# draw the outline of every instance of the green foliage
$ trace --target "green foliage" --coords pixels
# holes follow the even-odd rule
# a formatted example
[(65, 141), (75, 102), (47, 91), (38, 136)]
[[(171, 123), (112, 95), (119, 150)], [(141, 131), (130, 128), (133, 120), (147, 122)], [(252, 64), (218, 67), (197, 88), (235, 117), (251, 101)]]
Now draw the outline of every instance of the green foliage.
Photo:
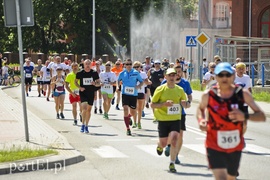
[(27, 148), (24, 149), (20, 148), (13, 148), (9, 150), (1, 150), (0, 153), (0, 162), (8, 162), (20, 160), (26, 159), (43, 156), (50, 154), (57, 154), (57, 151), (49, 149), (40, 149), (34, 150)]
[(253, 98), (257, 101), (270, 102), (270, 96), (269, 92), (265, 91), (261, 91), (263, 92), (253, 92), (252, 94)]
[[(65, 52), (70, 52), (78, 54), (86, 53), (91, 54), (92, 46), (92, 1), (74, 0), (33, 0), (35, 24), (33, 27), (23, 27), (22, 30), (24, 51), (31, 50), (35, 52), (51, 53), (56, 52), (60, 53)], [(162, 12), (163, 7), (167, 4), (170, 9), (170, 13), (182, 13), (185, 17), (189, 18), (191, 13), (196, 11), (196, 0), (112, 0), (96, 0), (96, 54), (104, 54), (102, 53), (113, 54), (114, 47), (118, 44), (125, 46), (130, 50), (130, 18), (133, 11), (138, 20), (143, 17), (144, 13), (148, 11), (151, 5), (157, 11)], [(0, 51), (18, 52), (17, 33), (17, 29), (4, 27), (4, 23), (3, 8), (0, 8), (0, 41), (1, 47)], [(68, 41), (64, 43), (58, 40)]]
[(199, 91), (203, 91), (202, 87), (201, 86), (200, 80), (195, 79), (197, 80), (192, 80), (190, 84), (193, 91), (194, 90)]

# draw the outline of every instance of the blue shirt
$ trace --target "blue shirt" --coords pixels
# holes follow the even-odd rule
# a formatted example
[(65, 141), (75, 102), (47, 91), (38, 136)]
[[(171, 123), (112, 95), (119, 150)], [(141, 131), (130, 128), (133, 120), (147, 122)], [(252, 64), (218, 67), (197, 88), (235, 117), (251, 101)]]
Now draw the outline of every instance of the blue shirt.
[[(191, 95), (192, 93), (192, 91), (189, 81), (185, 80), (187, 79), (181, 78), (180, 82), (176, 84), (181, 87), (182, 87), (184, 91), (187, 95)], [(165, 78), (161, 83), (161, 84), (165, 84), (167, 81)], [(182, 114), (184, 115), (186, 114), (184, 110), (184, 108), (182, 108)]]
[(129, 73), (126, 69), (119, 74), (118, 81), (122, 81), (122, 94), (134, 96), (138, 96), (138, 92), (136, 88), (138, 80), (139, 82), (143, 82), (143, 81), (140, 75), (140, 74), (137, 70), (131, 69)]
[(32, 72), (34, 69), (34, 67), (32, 66), (24, 66), (25, 78), (32, 78)]

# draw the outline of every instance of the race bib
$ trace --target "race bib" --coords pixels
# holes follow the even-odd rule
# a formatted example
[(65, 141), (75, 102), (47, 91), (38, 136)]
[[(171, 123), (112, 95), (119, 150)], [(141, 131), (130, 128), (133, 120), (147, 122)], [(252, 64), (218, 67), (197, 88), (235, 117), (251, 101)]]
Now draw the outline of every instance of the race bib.
[(167, 114), (170, 115), (180, 114), (180, 104), (173, 104), (173, 106), (169, 107), (167, 107)]
[(32, 74), (30, 73), (26, 73), (25, 76), (27, 78), (31, 78), (32, 76)]
[(46, 76), (45, 80), (46, 78), (46, 80), (50, 80), (50, 76)]
[(126, 95), (127, 94), (130, 95), (134, 95), (135, 91), (135, 88), (133, 87), (125, 87), (124, 91)]
[(229, 149), (237, 147), (240, 143), (240, 134), (239, 130), (234, 130), (230, 131), (218, 131), (217, 134), (218, 146), (224, 149)]
[(113, 86), (109, 84), (104, 84), (102, 87), (102, 91), (103, 91), (109, 94), (113, 94)]
[(64, 91), (64, 87), (63, 86), (59, 86), (58, 88), (57, 86), (55, 92), (59, 92), (60, 93)]
[(77, 89), (73, 91), (74, 94), (79, 95), (79, 89)]
[(92, 85), (93, 79), (94, 78), (83, 78), (83, 85)]

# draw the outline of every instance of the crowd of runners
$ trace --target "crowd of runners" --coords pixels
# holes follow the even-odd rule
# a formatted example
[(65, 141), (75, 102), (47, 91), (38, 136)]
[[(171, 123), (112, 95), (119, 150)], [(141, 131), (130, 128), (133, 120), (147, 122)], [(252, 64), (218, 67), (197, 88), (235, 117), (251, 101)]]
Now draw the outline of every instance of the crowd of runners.
[[(82, 60), (80, 64), (66, 59), (62, 62), (60, 56), (49, 57), (44, 66), (39, 59), (36, 66), (27, 58), (24, 65), (25, 75), (25, 90), (27, 97), (31, 91), (33, 73), (37, 75), (38, 92), (37, 96), (45, 95), (48, 102), (54, 97), (56, 119), (65, 119), (63, 111), (65, 95), (68, 91), (69, 100), (72, 105), (73, 124), (77, 125), (81, 121), (80, 133), (89, 133), (88, 126), (92, 112), (102, 114), (104, 119), (110, 119), (110, 106), (115, 104), (115, 110), (123, 109), (123, 119), (127, 135), (132, 136), (131, 128), (141, 129), (143, 125), (140, 117), (145, 117), (144, 108), (152, 108), (154, 116), (153, 122), (158, 123), (158, 129), (159, 141), (156, 150), (158, 155), (162, 154), (165, 147), (165, 155), (170, 157), (169, 171), (176, 172), (175, 164), (181, 164), (178, 156), (183, 143), (183, 133), (186, 129), (185, 122), (186, 118), (185, 109), (190, 107), (192, 103), (192, 91), (190, 83), (187, 79), (187, 67), (182, 57), (173, 62), (153, 60), (148, 56), (142, 61), (133, 61), (129, 58), (124, 61), (118, 59), (115, 63), (109, 62), (103, 63), (101, 59), (91, 59)], [(202, 131), (206, 131), (206, 148), (209, 165), (216, 179), (235, 179), (237, 175), (242, 151), (245, 145), (243, 136), (247, 128), (247, 120), (260, 121), (265, 121), (265, 115), (252, 98), (250, 79), (246, 72), (245, 64), (238, 57), (234, 65), (222, 61), (218, 55), (210, 62), (203, 61), (205, 69), (202, 86), (207, 88), (198, 107), (197, 116), (199, 126)], [(248, 106), (252, 109), (253, 113), (248, 113)]]

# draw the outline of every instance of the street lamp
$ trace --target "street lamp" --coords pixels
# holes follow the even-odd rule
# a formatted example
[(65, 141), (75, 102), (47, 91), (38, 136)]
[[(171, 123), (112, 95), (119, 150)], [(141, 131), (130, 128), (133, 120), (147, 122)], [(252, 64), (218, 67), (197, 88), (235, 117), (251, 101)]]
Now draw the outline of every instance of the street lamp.
[(95, 58), (96, 54), (96, 48), (95, 45), (96, 44), (95, 40), (96, 42), (95, 37), (95, 28), (96, 30), (95, 25), (95, 0), (93, 0), (93, 17), (92, 24), (93, 22), (92, 27), (92, 58)]

